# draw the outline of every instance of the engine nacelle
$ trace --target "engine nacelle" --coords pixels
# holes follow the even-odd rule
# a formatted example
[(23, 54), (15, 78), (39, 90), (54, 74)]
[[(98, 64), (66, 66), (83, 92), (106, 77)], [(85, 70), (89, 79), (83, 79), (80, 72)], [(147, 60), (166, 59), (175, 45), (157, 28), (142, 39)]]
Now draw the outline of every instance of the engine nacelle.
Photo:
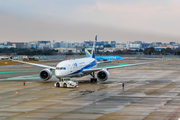
[(50, 79), (52, 76), (52, 71), (48, 69), (44, 69), (40, 72), (39, 76), (40, 74), (40, 78), (46, 81)]
[(97, 73), (97, 77), (99, 81), (103, 82), (107, 80), (109, 77), (109, 72), (106, 70), (104, 69), (102, 70)]

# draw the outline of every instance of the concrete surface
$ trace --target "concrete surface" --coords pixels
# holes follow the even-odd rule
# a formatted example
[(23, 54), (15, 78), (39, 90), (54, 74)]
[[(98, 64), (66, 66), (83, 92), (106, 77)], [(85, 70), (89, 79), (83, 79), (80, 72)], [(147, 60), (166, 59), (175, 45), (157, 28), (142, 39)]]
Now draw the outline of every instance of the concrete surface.
[[(24, 65), (0, 66), (0, 119), (3, 120), (57, 120), (95, 120), (93, 119), (102, 120), (178, 120), (180, 117), (180, 61), (172, 61), (166, 61), (152, 64), (114, 69), (110, 70), (110, 78), (104, 83), (89, 83), (90, 76), (79, 78), (73, 78), (79, 81), (79, 88), (74, 89), (60, 88), (55, 88), (53, 85), (56, 80), (55, 76), (49, 81), (45, 82), (40, 80), (38, 77), (38, 70), (41, 70), (42, 68)], [(129, 64), (136, 63), (148, 62), (152, 60), (125, 60), (120, 62)], [(122, 82), (125, 82), (125, 88), (122, 90)], [(56, 63), (46, 63), (55, 67)], [(23, 80), (26, 80), (26, 85), (23, 87)], [(112, 63), (106, 65), (110, 66)]]

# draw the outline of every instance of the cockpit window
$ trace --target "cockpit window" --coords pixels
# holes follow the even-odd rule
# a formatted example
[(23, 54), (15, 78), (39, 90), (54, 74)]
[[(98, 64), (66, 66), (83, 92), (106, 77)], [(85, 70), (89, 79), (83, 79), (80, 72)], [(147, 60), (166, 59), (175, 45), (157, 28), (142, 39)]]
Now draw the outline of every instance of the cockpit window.
[(66, 70), (66, 68), (64, 67), (56, 67), (57, 70)]

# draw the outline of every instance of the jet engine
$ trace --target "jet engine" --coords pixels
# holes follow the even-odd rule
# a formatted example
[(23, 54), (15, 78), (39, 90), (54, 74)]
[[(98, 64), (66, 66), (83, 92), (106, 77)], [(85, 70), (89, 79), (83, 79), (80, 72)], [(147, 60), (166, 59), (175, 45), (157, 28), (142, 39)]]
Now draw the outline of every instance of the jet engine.
[(102, 70), (97, 73), (97, 77), (99, 81), (103, 82), (107, 80), (109, 76), (109, 72), (106, 70), (104, 69)]
[(50, 79), (52, 76), (52, 71), (48, 69), (43, 69), (40, 73), (40, 78), (46, 81)]

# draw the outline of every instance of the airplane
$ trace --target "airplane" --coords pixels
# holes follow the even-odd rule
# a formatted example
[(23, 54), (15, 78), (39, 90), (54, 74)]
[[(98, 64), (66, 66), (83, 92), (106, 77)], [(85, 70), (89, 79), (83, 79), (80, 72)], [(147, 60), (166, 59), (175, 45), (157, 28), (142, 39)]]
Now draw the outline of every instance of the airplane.
[[(56, 78), (60, 80), (60, 82), (63, 78), (70, 77), (68, 78), (77, 77), (81, 77), (85, 76), (90, 75), (92, 76), (91, 81), (92, 82), (97, 82), (97, 80), (101, 82), (102, 82), (106, 81), (109, 77), (110, 73), (107, 71), (110, 69), (120, 68), (124, 67), (140, 65), (144, 64), (155, 63), (153, 62), (149, 62), (141, 63), (131, 64), (120, 66), (109, 67), (101, 68), (97, 68), (97, 65), (102, 62), (98, 62), (95, 58), (96, 50), (95, 48), (97, 40), (97, 36), (96, 34), (91, 55), (91, 57), (87, 58), (83, 58), (72, 60), (65, 60), (61, 62), (59, 62), (56, 66), (56, 67), (45, 65), (33, 63), (26, 62), (22, 61), (14, 60), (11, 61), (15, 61), (23, 63), (32, 65), (37, 66), (44, 68), (42, 71), (40, 71), (39, 75), (42, 80), (46, 81), (50, 79), (51, 79), (52, 75), (53, 75), (52, 70), (55, 70), (55, 74)], [(95, 75), (96, 71), (98, 73)], [(97, 79), (96, 77), (97, 75)]]
[[(102, 61), (106, 61), (119, 60), (125, 60), (119, 56), (96, 56), (95, 59), (100, 61), (104, 60)], [(90, 58), (91, 56), (91, 55), (88, 50), (85, 50), (86, 54), (86, 57)]]

